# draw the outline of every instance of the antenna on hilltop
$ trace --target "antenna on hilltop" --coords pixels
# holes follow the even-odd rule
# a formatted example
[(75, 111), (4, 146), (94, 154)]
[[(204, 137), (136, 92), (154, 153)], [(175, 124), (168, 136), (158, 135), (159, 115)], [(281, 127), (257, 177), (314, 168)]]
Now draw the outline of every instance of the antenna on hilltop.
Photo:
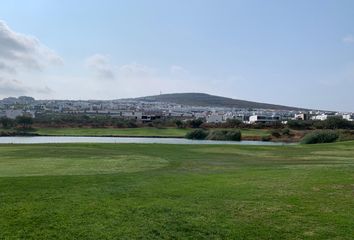
[(162, 91), (160, 89), (160, 95), (162, 95)]

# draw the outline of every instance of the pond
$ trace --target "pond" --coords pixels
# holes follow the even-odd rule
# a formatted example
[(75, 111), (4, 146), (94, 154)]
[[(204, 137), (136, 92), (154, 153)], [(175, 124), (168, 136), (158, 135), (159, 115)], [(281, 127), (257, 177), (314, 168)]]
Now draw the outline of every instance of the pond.
[(290, 143), (278, 142), (252, 141), (224, 141), (202, 140), (192, 140), (181, 138), (158, 138), (124, 137), (80, 137), (58, 136), (45, 136), (23, 137), (16, 136), (14, 137), (0, 137), (0, 144), (35, 144), (58, 143), (127, 143), (162, 144), (223, 144), (246, 145), (287, 145)]

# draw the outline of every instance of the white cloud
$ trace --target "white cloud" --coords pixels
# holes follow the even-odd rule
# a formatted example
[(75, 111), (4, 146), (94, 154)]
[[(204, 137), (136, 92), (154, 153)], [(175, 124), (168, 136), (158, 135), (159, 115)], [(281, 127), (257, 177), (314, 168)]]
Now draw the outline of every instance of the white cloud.
[[(13, 95), (17, 96), (25, 94), (48, 94), (53, 91), (45, 85), (45, 81), (39, 81), (38, 78), (42, 75), (45, 68), (51, 65), (63, 64), (63, 60), (53, 51), (40, 42), (37, 38), (13, 31), (5, 22), (0, 20), (0, 95), (5, 97)], [(39, 75), (34, 74), (40, 70)], [(19, 79), (25, 79), (25, 81), (17, 80)], [(28, 70), (35, 70), (29, 72)]]
[(154, 77), (154, 76), (157, 72), (157, 70), (153, 68), (141, 64), (133, 63), (132, 64), (128, 64), (120, 66), (119, 69), (119, 74), (121, 78), (137, 78), (142, 80), (145, 78), (149, 78)]
[[(99, 54), (95, 54), (85, 60), (85, 65), (91, 70), (96, 73), (95, 77), (84, 78), (80, 77), (73, 77), (64, 79), (58, 78), (62, 82), (70, 82), (72, 88), (68, 89), (57, 84), (57, 78), (51, 78), (50, 82), (56, 86), (54, 96), (58, 93), (65, 91), (66, 96), (81, 96), (78, 98), (91, 98), (112, 99), (128, 97), (134, 97), (157, 94), (161, 91), (164, 92), (176, 92), (180, 91), (184, 92), (197, 91), (205, 91), (206, 88), (203, 79), (198, 79), (189, 73), (184, 67), (177, 65), (171, 65), (166, 68), (159, 68), (135, 62), (121, 65), (116, 65), (107, 55)], [(110, 78), (110, 81), (97, 81), (97, 77), (104, 78)], [(62, 83), (61, 85), (67, 85)]]
[(354, 36), (352, 35), (348, 35), (346, 36), (341, 40), (345, 43), (349, 43), (348, 44), (354, 43)]
[(0, 77), (0, 96), (4, 97), (13, 96), (17, 96), (29, 94), (38, 94), (47, 95), (53, 92), (53, 90), (47, 86), (42, 87), (40, 86), (26, 86), (23, 82), (13, 78)]
[(108, 56), (100, 54), (96, 54), (91, 56), (86, 59), (86, 66), (94, 71), (97, 75), (97, 77), (105, 79), (114, 79), (115, 77), (114, 68), (112, 64), (111, 65), (110, 60)]
[(15, 79), (8, 79), (0, 77), (0, 95), (6, 95), (10, 94), (17, 95), (25, 94), (27, 91), (22, 82), (19, 81)]
[(62, 64), (63, 60), (52, 50), (47, 47), (34, 37), (19, 33), (12, 30), (5, 22), (0, 20), (0, 65), (2, 69), (12, 69), (12, 72), (15, 72), (15, 70), (23, 68), (39, 70), (49, 65), (54, 64)]

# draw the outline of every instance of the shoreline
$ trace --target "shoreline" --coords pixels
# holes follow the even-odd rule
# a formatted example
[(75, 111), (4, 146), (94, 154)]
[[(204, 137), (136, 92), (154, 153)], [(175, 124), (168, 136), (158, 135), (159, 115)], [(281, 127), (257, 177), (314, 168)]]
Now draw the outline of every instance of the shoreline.
[[(30, 133), (28, 134), (24, 134), (4, 135), (0, 135), (0, 138), (11, 137), (90, 137), (111, 138), (138, 138), (167, 139), (187, 139), (183, 136), (156, 136), (134, 135), (71, 135), (73, 134), (58, 135), (40, 134), (34, 133)], [(246, 137), (242, 137), (241, 141), (248, 141), (261, 142), (286, 143), (297, 143), (300, 141), (296, 141), (281, 139), (274, 139), (266, 141), (262, 140), (262, 137), (254, 136), (244, 136)], [(241, 142), (239, 141), (234, 141), (237, 142)], [(213, 140), (216, 141), (218, 140)]]
[[(54, 134), (38, 133), (36, 128), (30, 130), (24, 131), (20, 131), (6, 130), (0, 131), (0, 138), (3, 137), (37, 137), (41, 136), (46, 137), (101, 137), (132, 138), (160, 138), (164, 139), (173, 138), (183, 139), (186, 137), (183, 135), (165, 135), (133, 134), (105, 134), (75, 133), (77, 134), (64, 133)], [(272, 142), (276, 142), (297, 143), (301, 140), (297, 138), (275, 138), (270, 135), (266, 138), (262, 135), (245, 135), (241, 137), (241, 141), (253, 141)], [(245, 130), (246, 131), (249, 129)]]

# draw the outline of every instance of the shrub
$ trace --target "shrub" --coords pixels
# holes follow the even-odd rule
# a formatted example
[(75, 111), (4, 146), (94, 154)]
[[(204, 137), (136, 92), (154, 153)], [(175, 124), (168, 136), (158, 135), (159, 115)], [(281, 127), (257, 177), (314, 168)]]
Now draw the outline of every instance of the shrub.
[(271, 135), (277, 138), (281, 137), (281, 135), (280, 130), (274, 129), (272, 130), (271, 131)]
[(226, 139), (230, 141), (241, 141), (242, 135), (241, 136), (241, 131), (239, 130), (232, 130), (228, 131), (226, 135)]
[(26, 116), (20, 116), (16, 117), (16, 123), (20, 125), (21, 127), (21, 128), (25, 129), (29, 129), (33, 123), (33, 121), (32, 117)]
[(342, 130), (341, 132), (340, 130), (339, 137), (338, 141), (343, 141), (354, 140), (354, 131), (352, 130)]
[(323, 128), (328, 129), (354, 129), (354, 124), (351, 122), (347, 120), (342, 118), (343, 117), (339, 117), (335, 116), (337, 117), (331, 117), (322, 122), (323, 126)]
[(180, 120), (176, 120), (175, 123), (176, 127), (179, 128), (185, 128), (185, 124)]
[(2, 127), (6, 129), (11, 128), (15, 126), (15, 121), (12, 119), (6, 117), (2, 117), (1, 119), (0, 117), (0, 122), (2, 126)]
[(188, 121), (189, 126), (192, 128), (198, 128), (203, 124), (203, 120), (199, 118), (200, 119), (195, 119)]
[(214, 130), (210, 132), (207, 137), (208, 140), (215, 140), (232, 141), (240, 141), (241, 139), (241, 134), (240, 130)]
[(289, 128), (284, 128), (282, 131), (282, 135), (289, 135), (287, 136), (291, 135), (291, 132)]
[(261, 141), (270, 141), (271, 139), (271, 137), (269, 136), (262, 136), (261, 139)]
[(334, 142), (338, 139), (339, 135), (336, 131), (324, 130), (318, 130), (311, 133), (306, 134), (304, 138), (302, 139), (301, 143), (306, 144), (328, 143)]
[(243, 124), (244, 123), (240, 120), (236, 119), (227, 119), (225, 123), (223, 123), (223, 127), (228, 128), (238, 128), (242, 126)]
[(208, 132), (204, 130), (200, 129), (195, 129), (195, 130), (188, 132), (185, 136), (185, 138), (189, 139), (202, 140), (206, 139), (207, 135), (208, 137)]
[(287, 126), (292, 129), (296, 129), (301, 130), (311, 129), (315, 123), (314, 121), (310, 120), (302, 121), (304, 120), (290, 120), (287, 122)]

